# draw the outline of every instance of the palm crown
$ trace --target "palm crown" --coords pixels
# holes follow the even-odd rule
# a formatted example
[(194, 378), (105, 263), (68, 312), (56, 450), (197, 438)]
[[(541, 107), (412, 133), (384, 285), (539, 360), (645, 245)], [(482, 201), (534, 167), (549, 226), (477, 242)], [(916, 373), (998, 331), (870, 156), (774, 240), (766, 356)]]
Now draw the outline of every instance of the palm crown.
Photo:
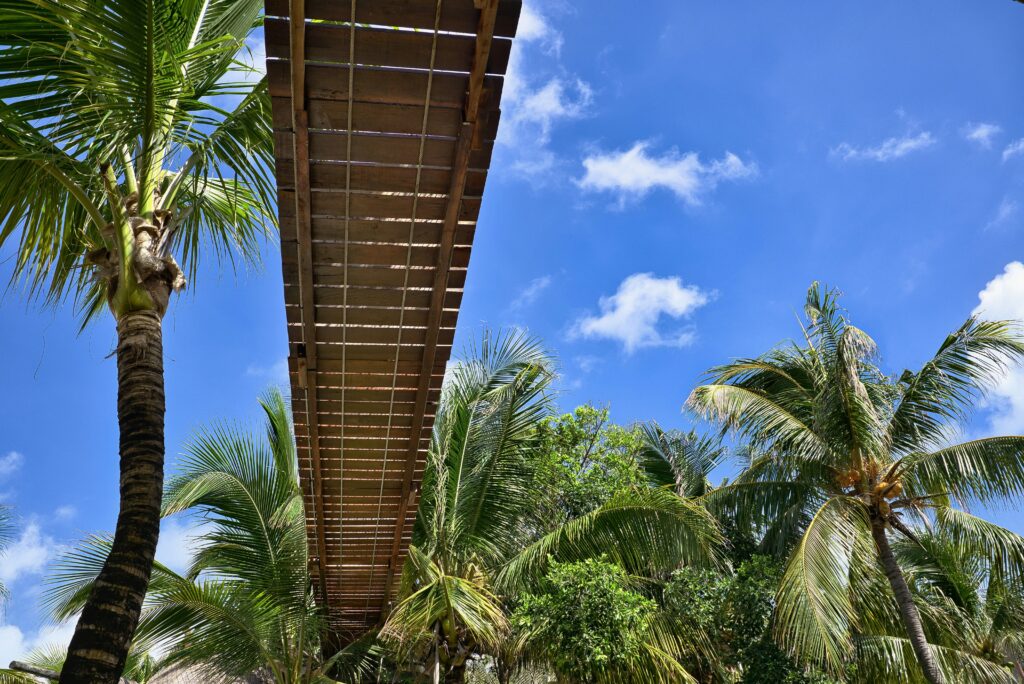
[(964, 546), (983, 551), (1017, 575), (1024, 570), (1024, 539), (955, 507), (972, 502), (990, 503), (1024, 492), (1024, 437), (996, 437), (949, 445), (976, 400), (1009, 366), (1024, 356), (1024, 346), (1013, 324), (970, 319), (944, 340), (935, 356), (916, 373), (908, 371), (894, 381), (872, 364), (876, 346), (867, 334), (850, 324), (837, 304), (837, 293), (814, 284), (807, 295), (805, 344), (783, 346), (755, 359), (740, 360), (709, 371), (709, 383), (695, 389), (688, 405), (740, 432), (759, 454), (739, 479), (707, 496), (709, 506), (755, 515), (763, 524), (788, 525), (798, 536), (778, 595), (777, 634), (781, 642), (797, 654), (839, 670), (850, 653), (863, 611), (858, 588), (885, 569), (917, 654), (931, 682), (942, 679), (920, 632), (920, 620), (886, 541), (889, 529), (913, 540), (914, 520), (928, 520)]
[(235, 59), (263, 4), (256, 0), (1, 0), (0, 25), (0, 244), (17, 236), (19, 243), (16, 271), (55, 300), (70, 291), (84, 297), (86, 314), (96, 314), (106, 300), (117, 315), (140, 309), (164, 311), (169, 293), (184, 286), (184, 277), (172, 252), (176, 251), (187, 269), (195, 269), (201, 243), (212, 244), (218, 251), (233, 247), (254, 256), (265, 221), (271, 218), (273, 145), (265, 80), (254, 82)]

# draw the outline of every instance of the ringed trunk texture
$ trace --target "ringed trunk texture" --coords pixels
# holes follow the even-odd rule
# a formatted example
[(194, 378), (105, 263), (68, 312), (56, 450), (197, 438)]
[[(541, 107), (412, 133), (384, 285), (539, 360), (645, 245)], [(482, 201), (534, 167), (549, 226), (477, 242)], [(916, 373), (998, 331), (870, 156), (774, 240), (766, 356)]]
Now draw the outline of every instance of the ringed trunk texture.
[(156, 311), (137, 311), (123, 315), (117, 323), (118, 417), (120, 436), (120, 507), (111, 551), (92, 589), (76, 627), (61, 675), (60, 684), (116, 684), (124, 668), (130, 645), (139, 621), (142, 605), (147, 589), (158, 540), (163, 483), (165, 407), (161, 318)]
[(887, 539), (884, 521), (874, 520), (872, 524), (872, 533), (883, 568), (892, 588), (900, 610), (905, 629), (925, 678), (932, 684), (945, 684), (945, 680), (926, 639), (918, 610), (913, 600), (912, 595)]

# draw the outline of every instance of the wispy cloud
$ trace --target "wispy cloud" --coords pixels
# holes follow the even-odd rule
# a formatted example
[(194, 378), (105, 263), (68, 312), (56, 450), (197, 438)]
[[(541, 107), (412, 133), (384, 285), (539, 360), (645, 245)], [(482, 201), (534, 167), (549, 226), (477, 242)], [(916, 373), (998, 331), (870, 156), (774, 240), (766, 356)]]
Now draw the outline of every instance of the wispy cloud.
[(251, 364), (246, 368), (245, 374), (247, 377), (256, 378), (275, 385), (286, 386), (289, 384), (289, 372), (287, 359), (281, 359), (269, 365)]
[(847, 142), (843, 142), (831, 150), (832, 155), (844, 161), (866, 161), (887, 162), (902, 158), (914, 152), (931, 147), (938, 141), (928, 130), (915, 135), (911, 134), (900, 137), (892, 137), (875, 146), (867, 147), (857, 147)]
[(0, 457), (0, 478), (4, 478), (9, 476), (20, 469), (24, 461), (24, 455), (16, 451), (10, 451), (5, 455)]
[(986, 230), (990, 230), (1003, 227), (1018, 215), (1020, 206), (1018, 202), (1005, 196), (1001, 201), (994, 216), (986, 226)]
[(32, 575), (41, 573), (55, 548), (54, 540), (43, 534), (41, 527), (38, 522), (31, 521), (26, 526), (17, 540), (0, 554), (0, 582), (9, 585), (28, 575)]
[[(972, 313), (988, 320), (1024, 320), (1024, 263), (1016, 261), (1006, 265), (1003, 272), (991, 280), (979, 294), (979, 304)], [(1010, 370), (996, 386), (988, 403), (991, 434), (1022, 434), (1024, 430), (1024, 368), (1017, 367)]]
[(628, 354), (645, 347), (669, 346), (680, 347), (690, 345), (696, 337), (692, 327), (667, 331), (659, 327), (663, 317), (677, 320), (686, 318), (709, 302), (713, 295), (695, 286), (684, 285), (679, 277), (659, 278), (650, 273), (636, 273), (624, 279), (615, 294), (600, 298), (599, 303), (600, 314), (583, 316), (575, 322), (570, 331), (570, 337), (610, 339), (621, 343)]
[(1002, 155), (1003, 161), (1006, 161), (1013, 157), (1024, 154), (1024, 138), (1021, 138), (1009, 144), (1003, 151)]
[(75, 518), (78, 512), (75, 506), (69, 505), (63, 505), (55, 509), (53, 515), (54, 519), (61, 522), (66, 522)]
[(982, 122), (970, 122), (962, 129), (962, 133), (965, 139), (974, 143), (985, 149), (990, 149), (993, 144), (993, 139), (1002, 132), (1002, 127), (994, 123)]
[(681, 153), (673, 147), (660, 155), (649, 153), (650, 143), (639, 141), (627, 150), (594, 153), (583, 160), (584, 176), (576, 182), (583, 190), (616, 193), (621, 204), (627, 200), (641, 198), (656, 188), (668, 190), (691, 206), (700, 205), (703, 195), (712, 190), (721, 182), (749, 178), (756, 175), (758, 170), (754, 162), (745, 162), (732, 152), (726, 152), (723, 158), (704, 163), (696, 152)]
[[(563, 37), (553, 26), (548, 18), (531, 3), (524, 3), (517, 36), (506, 73), (502, 97), (503, 115), (497, 143), (512, 157), (508, 166), (520, 175), (536, 180), (547, 175), (559, 162), (550, 146), (554, 129), (559, 123), (585, 117), (593, 101), (593, 91), (590, 85), (578, 77), (566, 73), (559, 63)], [(538, 77), (533, 75), (547, 71), (547, 75)], [(531, 68), (524, 66), (529, 60)]]
[(547, 288), (551, 285), (552, 281), (551, 276), (545, 275), (533, 279), (520, 291), (510, 305), (510, 309), (514, 311), (523, 309), (533, 304)]

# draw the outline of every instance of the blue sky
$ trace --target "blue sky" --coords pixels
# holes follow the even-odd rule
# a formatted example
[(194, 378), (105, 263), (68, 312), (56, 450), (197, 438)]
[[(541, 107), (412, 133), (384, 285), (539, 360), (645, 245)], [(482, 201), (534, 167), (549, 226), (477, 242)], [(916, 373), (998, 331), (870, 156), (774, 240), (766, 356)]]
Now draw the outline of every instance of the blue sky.
[[(688, 426), (680, 407), (704, 369), (733, 357), (755, 355), (799, 332), (795, 320), (808, 284), (816, 278), (842, 288), (854, 321), (876, 338), (889, 370), (917, 367), (945, 336), (976, 309), (987, 316), (1024, 318), (1024, 47), (1024, 7), (1012, 2), (780, 3), (651, 0), (640, 15), (631, 2), (547, 0), (527, 6), (505, 94), (502, 131), (478, 229), (456, 347), (467, 345), (486, 326), (523, 326), (543, 338), (561, 359), (560, 404), (567, 409), (585, 401), (609, 404), (617, 421), (656, 419), (668, 427)], [(117, 454), (112, 322), (104, 320), (80, 334), (71, 308), (41, 312), (15, 287), (0, 299), (0, 355), (5, 360), (0, 408), (0, 500), (17, 507), (24, 534), (0, 567), (15, 596), (0, 621), (0, 662), (40, 642), (64, 638), (68, 627), (50, 627), (36, 606), (43, 570), (54, 553), (86, 532), (111, 528), (116, 514)], [(278, 254), (270, 245), (263, 271), (236, 273), (209, 265), (166, 317), (167, 447), (171, 461), (197, 425), (223, 419), (251, 422), (257, 418), (255, 398), (268, 384), (282, 381), (286, 342)], [(1024, 433), (1024, 372), (1014, 371), (978, 411), (969, 434)], [(160, 555), (180, 567), (188, 553), (188, 527), (176, 520), (167, 526)], [(1024, 532), (1017, 512), (997, 511), (996, 520)], [(10, 248), (0, 251), (0, 279), (10, 275)]]

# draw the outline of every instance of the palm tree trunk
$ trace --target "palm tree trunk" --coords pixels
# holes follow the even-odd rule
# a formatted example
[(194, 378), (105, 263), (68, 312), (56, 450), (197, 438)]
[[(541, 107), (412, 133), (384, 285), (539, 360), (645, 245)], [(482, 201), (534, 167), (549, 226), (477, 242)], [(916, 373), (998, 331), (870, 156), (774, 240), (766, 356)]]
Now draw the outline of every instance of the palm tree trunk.
[(118, 320), (117, 366), (118, 370), (118, 416), (120, 435), (120, 508), (111, 551), (94, 585), (77, 625), (60, 678), (60, 684), (115, 684), (123, 670), (131, 641), (137, 627), (149, 580), (158, 540), (163, 479), (165, 410), (161, 318), (154, 310), (127, 313)]
[(904, 576), (895, 558), (887, 538), (884, 521), (876, 519), (872, 523), (872, 533), (883, 568), (892, 588), (900, 610), (905, 629), (925, 678), (932, 684), (944, 684), (945, 680), (926, 639), (918, 610)]

